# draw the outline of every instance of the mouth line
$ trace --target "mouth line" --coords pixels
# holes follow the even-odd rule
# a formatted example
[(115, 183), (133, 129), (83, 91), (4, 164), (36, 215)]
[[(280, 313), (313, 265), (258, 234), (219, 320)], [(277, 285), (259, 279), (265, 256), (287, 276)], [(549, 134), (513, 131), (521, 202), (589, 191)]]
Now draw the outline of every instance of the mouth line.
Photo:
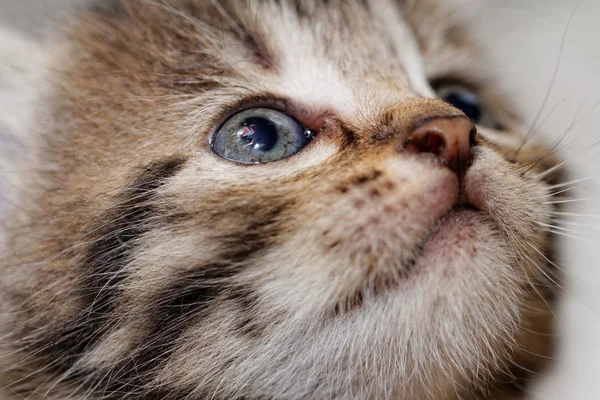
[(404, 267), (403, 275), (408, 276), (414, 268), (417, 261), (422, 257), (425, 247), (442, 226), (445, 220), (453, 214), (469, 211), (480, 212), (482, 211), (472, 205), (461, 202), (450, 209), (438, 219), (434, 226), (423, 236), (413, 252), (413, 256), (409, 258)]
[(428, 232), (424, 234), (419, 243), (413, 250), (413, 255), (403, 264), (401, 271), (397, 271), (398, 275), (394, 278), (389, 276), (374, 280), (369, 284), (356, 289), (353, 294), (347, 296), (342, 300), (337, 302), (333, 311), (333, 315), (338, 316), (349, 313), (361, 307), (368, 291), (372, 293), (374, 297), (378, 297), (384, 293), (389, 291), (401, 281), (408, 279), (414, 271), (416, 263), (423, 255), (425, 248), (435, 234), (442, 228), (444, 221), (453, 215), (463, 212), (483, 212), (471, 204), (460, 202), (442, 215)]

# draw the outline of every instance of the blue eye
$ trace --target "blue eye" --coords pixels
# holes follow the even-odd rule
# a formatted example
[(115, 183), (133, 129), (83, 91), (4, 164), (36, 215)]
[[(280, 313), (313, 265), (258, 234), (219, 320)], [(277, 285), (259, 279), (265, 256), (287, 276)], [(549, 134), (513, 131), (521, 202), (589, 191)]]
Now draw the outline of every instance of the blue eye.
[(495, 129), (503, 129), (501, 125), (494, 116), (493, 114), (486, 106), (478, 95), (472, 91), (459, 84), (452, 85), (448, 85), (437, 89), (438, 97), (449, 104), (460, 110), (476, 124)]
[(294, 119), (283, 113), (269, 108), (255, 108), (243, 111), (232, 116), (219, 128), (212, 140), (212, 148), (219, 156), (232, 161), (247, 164), (256, 164), (276, 161), (293, 155), (309, 143), (312, 134)]
[(479, 123), (482, 115), (482, 105), (478, 97), (472, 92), (464, 90), (453, 90), (455, 91), (450, 91), (442, 96), (441, 99), (453, 106), (459, 109), (469, 118), (475, 123)]

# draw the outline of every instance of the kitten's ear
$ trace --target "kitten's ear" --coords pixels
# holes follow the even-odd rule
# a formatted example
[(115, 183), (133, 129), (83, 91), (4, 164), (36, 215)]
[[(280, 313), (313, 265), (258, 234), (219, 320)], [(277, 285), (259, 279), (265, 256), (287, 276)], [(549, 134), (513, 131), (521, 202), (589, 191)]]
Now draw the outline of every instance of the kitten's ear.
[(30, 153), (27, 149), (31, 139), (32, 120), (34, 115), (34, 105), (39, 94), (40, 83), (46, 58), (42, 44), (13, 31), (0, 27), (0, 221), (9, 213), (16, 200), (19, 184), (16, 171), (23, 169), (22, 163), (26, 163)]

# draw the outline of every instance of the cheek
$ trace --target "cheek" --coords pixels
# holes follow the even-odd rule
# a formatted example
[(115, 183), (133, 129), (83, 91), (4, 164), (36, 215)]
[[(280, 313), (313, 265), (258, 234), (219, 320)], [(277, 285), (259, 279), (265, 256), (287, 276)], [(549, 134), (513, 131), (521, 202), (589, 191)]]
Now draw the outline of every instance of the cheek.
[(431, 235), (414, 267), (414, 284), (422, 285), (429, 293), (437, 293), (442, 296), (446, 296), (451, 293), (462, 296), (462, 292), (465, 286), (471, 287), (467, 293), (481, 290), (486, 293), (501, 292), (512, 285), (512, 281), (521, 275), (523, 271), (517, 271), (510, 266), (513, 255), (512, 251), (508, 250), (509, 245), (499, 233), (493, 221), (490, 217), (471, 210), (462, 210), (453, 212), (444, 219), (436, 231)]
[(546, 184), (537, 178), (538, 172), (527, 167), (513, 165), (508, 163), (497, 153), (482, 146), (478, 151), (476, 162), (469, 170), (465, 178), (465, 190), (473, 204), (491, 216), (502, 232), (506, 234), (513, 241), (512, 245), (516, 248), (523, 248), (523, 241), (539, 247), (544, 236), (538, 223), (550, 223), (551, 205), (544, 202), (547, 195)]
[(478, 133), (480, 137), (494, 146), (496, 150), (509, 160), (517, 162), (523, 165), (531, 164), (538, 171), (550, 168), (558, 163), (553, 151), (548, 149), (544, 144), (537, 140), (537, 135), (527, 137), (527, 130), (515, 131), (500, 131), (478, 126)]
[(477, 132), (480, 137), (496, 146), (500, 149), (506, 152), (515, 152), (524, 141), (524, 136), (516, 132), (499, 131), (483, 127), (477, 126), (478, 132)]
[(415, 160), (409, 157), (394, 157), (374, 164), (373, 168), (365, 174), (358, 174), (349, 181), (340, 183), (337, 187), (338, 192), (330, 194), (331, 200), (321, 206), (313, 228), (319, 237), (320, 249), (325, 252), (330, 252), (348, 258), (348, 262), (358, 262), (357, 258), (369, 257), (383, 261), (395, 260), (394, 264), (405, 262), (410, 257), (417, 246), (436, 223), (458, 201), (458, 182), (456, 176), (440, 165)]

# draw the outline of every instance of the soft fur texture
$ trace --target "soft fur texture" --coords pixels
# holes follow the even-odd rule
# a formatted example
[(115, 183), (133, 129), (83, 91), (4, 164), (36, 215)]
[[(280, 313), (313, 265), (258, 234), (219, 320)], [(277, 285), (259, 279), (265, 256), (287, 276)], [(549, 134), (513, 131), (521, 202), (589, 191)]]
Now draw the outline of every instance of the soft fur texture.
[[(542, 224), (550, 222), (552, 207), (547, 179), (553, 175), (547, 152), (529, 140), (477, 62), (477, 53), (461, 26), (461, 11), (443, 2), (377, 0), (281, 1), (126, 0), (106, 2), (79, 14), (47, 50), (49, 64), (36, 87), (40, 89), (27, 148), (26, 167), (17, 168), (18, 200), (5, 228), (0, 277), (0, 399), (74, 399), (422, 399), (517, 398), (530, 372), (539, 370), (550, 349), (550, 240)], [(433, 118), (464, 118), (459, 111), (436, 99), (429, 83), (443, 79), (461, 80), (478, 91), (508, 129), (497, 131), (480, 127), (471, 165), (460, 177), (428, 153), (414, 154), (399, 147), (418, 123)], [(212, 131), (238, 109), (261, 106), (283, 110), (317, 133), (312, 143), (291, 158), (262, 165), (239, 165), (218, 157), (209, 146)], [(471, 208), (454, 210), (461, 197), (466, 198)]]

